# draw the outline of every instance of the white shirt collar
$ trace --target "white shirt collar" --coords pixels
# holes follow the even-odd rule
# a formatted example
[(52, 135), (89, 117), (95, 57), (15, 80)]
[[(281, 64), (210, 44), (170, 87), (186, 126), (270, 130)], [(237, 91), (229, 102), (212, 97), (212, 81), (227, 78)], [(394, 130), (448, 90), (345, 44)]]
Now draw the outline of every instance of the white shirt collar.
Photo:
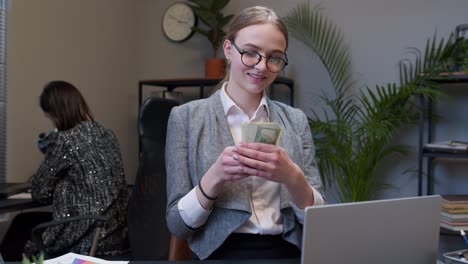
[[(243, 113), (245, 112), (238, 106), (236, 104), (229, 96), (226, 92), (226, 89), (228, 82), (225, 82), (222, 86), (221, 88), (220, 95), (224, 110), (225, 115), (227, 116), (230, 112), (233, 107), (240, 111)], [(269, 116), (269, 110), (266, 98), (265, 92), (263, 92), (261, 100), (253, 116), (254, 119), (257, 114), (258, 114), (260, 109), (262, 109), (262, 105), (266, 115), (267, 119)]]

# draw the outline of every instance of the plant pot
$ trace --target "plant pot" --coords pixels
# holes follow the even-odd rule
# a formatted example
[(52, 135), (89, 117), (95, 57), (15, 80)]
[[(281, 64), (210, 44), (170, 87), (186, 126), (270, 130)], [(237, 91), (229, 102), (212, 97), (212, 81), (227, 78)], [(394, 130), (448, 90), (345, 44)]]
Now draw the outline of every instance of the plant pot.
[(225, 59), (221, 58), (210, 58), (205, 61), (205, 78), (223, 78), (225, 74)]

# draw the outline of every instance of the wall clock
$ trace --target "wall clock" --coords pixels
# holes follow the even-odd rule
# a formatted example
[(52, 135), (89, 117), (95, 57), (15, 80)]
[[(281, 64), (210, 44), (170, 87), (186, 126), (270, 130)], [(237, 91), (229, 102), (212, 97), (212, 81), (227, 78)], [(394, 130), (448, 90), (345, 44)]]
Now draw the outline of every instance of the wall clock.
[(181, 2), (176, 2), (168, 7), (163, 15), (162, 28), (165, 35), (169, 40), (176, 42), (181, 42), (186, 40), (192, 36), (193, 32), (192, 28), (197, 24), (197, 19), (192, 9), (188, 4)]

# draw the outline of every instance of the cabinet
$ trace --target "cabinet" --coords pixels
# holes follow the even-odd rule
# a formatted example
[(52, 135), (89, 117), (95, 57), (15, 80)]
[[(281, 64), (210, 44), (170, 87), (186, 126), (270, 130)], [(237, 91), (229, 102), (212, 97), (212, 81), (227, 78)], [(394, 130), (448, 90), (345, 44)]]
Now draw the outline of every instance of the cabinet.
[[(429, 150), (424, 144), (433, 142), (433, 130), (435, 125), (434, 118), (435, 108), (432, 100), (426, 100), (423, 96), (419, 96), (419, 104), (421, 108), (419, 119), (419, 131), (418, 154), (418, 196), (424, 195), (423, 184), (424, 180), (423, 175), (423, 162), (426, 158), (426, 169), (425, 180), (426, 184), (425, 189), (425, 194), (429, 195), (434, 194), (434, 185), (433, 168), (435, 159), (439, 158), (462, 159), (468, 159), (468, 152), (462, 153), (452, 153), (440, 151)], [(441, 87), (448, 84), (460, 84), (468, 87), (468, 75), (465, 73), (452, 73), (445, 76), (441, 76), (432, 80), (433, 81), (441, 84)], [(426, 112), (427, 118), (424, 115)]]

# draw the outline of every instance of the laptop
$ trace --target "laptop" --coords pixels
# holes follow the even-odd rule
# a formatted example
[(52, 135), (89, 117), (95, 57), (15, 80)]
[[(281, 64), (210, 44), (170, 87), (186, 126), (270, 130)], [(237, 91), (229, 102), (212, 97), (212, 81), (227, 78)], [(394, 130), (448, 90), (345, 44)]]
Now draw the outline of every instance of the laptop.
[(26, 182), (24, 183), (0, 183), (0, 199), (5, 199), (12, 195), (28, 191), (31, 187), (31, 183), (30, 182)]
[(437, 262), (438, 245), (440, 226), (441, 197), (438, 195), (381, 200), (354, 203), (331, 204), (322, 206), (306, 207), (305, 214), (301, 262), (303, 264), (368, 264), (372, 263), (387, 264), (428, 264)]

